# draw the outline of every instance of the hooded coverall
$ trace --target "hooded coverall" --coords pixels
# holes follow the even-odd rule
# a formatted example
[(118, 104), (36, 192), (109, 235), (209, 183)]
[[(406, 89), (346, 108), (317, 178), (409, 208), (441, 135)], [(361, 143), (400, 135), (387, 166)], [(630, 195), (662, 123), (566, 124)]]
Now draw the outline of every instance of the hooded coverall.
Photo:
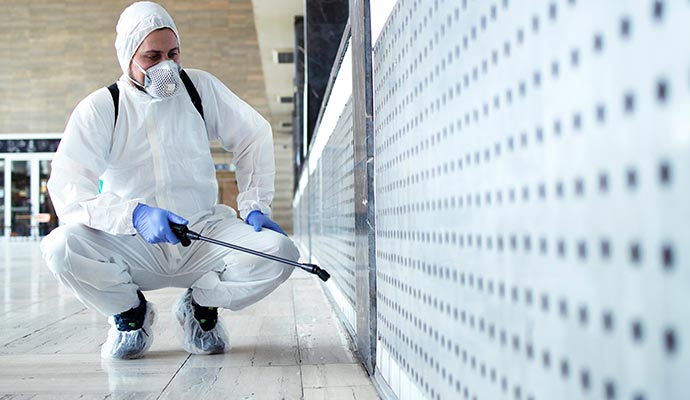
[(193, 241), (189, 248), (166, 243), (148, 244), (137, 232), (132, 223), (133, 210), (140, 203), (169, 210), (189, 220), (190, 229), (209, 237), (293, 260), (300, 257), (296, 247), (287, 237), (267, 229), (258, 232), (238, 218), (236, 212), (228, 206), (217, 204), (218, 188), (210, 147), (211, 140), (219, 140), (225, 150), (233, 153), (239, 192), (238, 209), (242, 219), (255, 209), (270, 217), (274, 191), (274, 167), (272, 135), (269, 123), (211, 74), (199, 70), (185, 69), (202, 99), (204, 120), (197, 111), (183, 85), (172, 98), (156, 99), (132, 85), (126, 78), (133, 54), (148, 34), (156, 29), (171, 28), (179, 38), (175, 24), (165, 10), (153, 3), (140, 3), (123, 11), (117, 26), (116, 48), (123, 75), (117, 83), (120, 91), (119, 114), (116, 121), (112, 97), (106, 88), (98, 89), (80, 102), (71, 115), (53, 161), (48, 190), (62, 224), (42, 240), (41, 247), (44, 258), (54, 275), (87, 306), (105, 315), (113, 315), (130, 309), (139, 303), (136, 291), (169, 287), (192, 288), (197, 304), (238, 310), (260, 300), (288, 278), (293, 267), (200, 241)]

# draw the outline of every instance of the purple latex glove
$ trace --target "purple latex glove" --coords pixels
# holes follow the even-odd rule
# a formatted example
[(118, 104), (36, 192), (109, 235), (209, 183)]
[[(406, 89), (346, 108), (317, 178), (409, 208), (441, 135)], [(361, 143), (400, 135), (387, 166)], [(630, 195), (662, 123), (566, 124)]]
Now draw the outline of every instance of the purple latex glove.
[(248, 224), (253, 226), (255, 231), (257, 232), (261, 231), (262, 227), (272, 230), (281, 234), (287, 236), (287, 235), (278, 224), (265, 215), (259, 210), (254, 210), (247, 215), (245, 222)]
[(178, 224), (187, 225), (189, 222), (185, 219), (169, 211), (160, 208), (152, 207), (140, 203), (135, 209), (133, 213), (133, 225), (145, 240), (151, 244), (163, 242), (174, 244), (178, 244), (179, 240), (170, 227), (170, 221)]

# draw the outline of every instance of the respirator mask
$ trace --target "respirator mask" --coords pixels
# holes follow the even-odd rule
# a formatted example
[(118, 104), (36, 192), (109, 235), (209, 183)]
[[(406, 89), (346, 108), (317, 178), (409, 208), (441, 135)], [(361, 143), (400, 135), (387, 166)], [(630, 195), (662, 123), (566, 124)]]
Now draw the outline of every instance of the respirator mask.
[(132, 60), (132, 62), (144, 75), (144, 84), (143, 86), (130, 77), (133, 82), (144, 89), (150, 95), (154, 98), (164, 98), (171, 97), (177, 93), (182, 83), (180, 76), (180, 65), (171, 60), (162, 61), (145, 71), (136, 61)]

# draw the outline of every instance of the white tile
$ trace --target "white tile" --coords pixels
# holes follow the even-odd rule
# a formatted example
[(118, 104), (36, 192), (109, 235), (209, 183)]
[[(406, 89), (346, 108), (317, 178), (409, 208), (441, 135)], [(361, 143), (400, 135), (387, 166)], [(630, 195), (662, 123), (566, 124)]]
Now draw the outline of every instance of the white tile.
[(191, 357), (184, 366), (189, 368), (206, 367), (275, 366), (294, 366), (298, 365), (298, 350), (296, 337), (287, 335), (289, 336), (242, 336), (232, 339), (230, 348), (225, 354), (207, 356), (203, 355), (196, 355)]
[[(310, 324), (296, 323), (296, 329), (298, 334), (300, 338), (326, 336), (339, 337), (343, 334), (342, 330), (337, 326), (335, 322), (323, 322), (321, 323), (314, 323)], [(348, 342), (345, 340), (341, 340), (342, 343), (346, 344)]]
[[(131, 360), (100, 360), (100, 346), (105, 340), (109, 326), (105, 317), (86, 309), (66, 288), (62, 287), (42, 263), (37, 243), (22, 243), (21, 247), (5, 246), (0, 251), (10, 251), (0, 257), (0, 273), (6, 279), (0, 287), (0, 316), (4, 322), (0, 327), (0, 397), (4, 400), (55, 400), (81, 398), (135, 399), (180, 398), (227, 399), (301, 399), (303, 391), (307, 398), (350, 399), (375, 399), (376, 394), (362, 366), (358, 364), (351, 345), (332, 308), (313, 277), (296, 273), (283, 285), (259, 303), (238, 312), (222, 309), (220, 315), (230, 333), (230, 350), (225, 354), (206, 356), (189, 355), (182, 348), (172, 329), (176, 323), (170, 308), (185, 289), (169, 288), (146, 292), (146, 299), (157, 306), (157, 321), (153, 327), (154, 343), (143, 359)], [(303, 376), (309, 384), (326, 386), (303, 386)]]
[(322, 388), (304, 388), (304, 400), (376, 400), (380, 398), (373, 387), (369, 385), (363, 386), (326, 387)]
[(413, 383), (415, 382), (411, 382), (409, 386), (409, 399), (422, 399), (426, 398), (426, 397), (418, 387)]
[(11, 375), (3, 373), (0, 377), (0, 393), (53, 393), (78, 395), (88, 393), (100, 393), (118, 391), (130, 392), (137, 391), (156, 392), (160, 393), (166, 385), (170, 378), (170, 372), (160, 373), (136, 372), (119, 373), (111, 375), (104, 371), (83, 371), (76, 373), (65, 366), (60, 366), (56, 368), (42, 368), (34, 366), (28, 370), (14, 371)]
[(357, 363), (350, 364), (336, 364), (314, 365), (302, 365), (303, 381), (304, 388), (336, 387), (343, 386), (351, 386), (366, 385), (371, 382), (366, 371), (362, 365)]
[(345, 347), (334, 345), (324, 345), (322, 346), (316, 346), (304, 347), (300, 346), (300, 355), (302, 364), (323, 364), (346, 363), (353, 363), (357, 361), (351, 350)]
[(208, 398), (209, 392), (215, 390), (216, 382), (218, 381), (221, 368), (206, 367), (208, 368), (184, 368), (177, 373), (170, 383), (165, 389), (160, 399), (203, 398)]
[[(253, 336), (286, 336), (288, 335), (296, 337), (295, 320), (293, 316), (279, 316), (275, 317), (252, 317), (258, 319), (259, 323), (259, 328), (257, 332), (255, 332)], [(248, 335), (244, 325), (235, 325), (230, 322), (229, 329), (233, 332), (235, 336), (242, 335)]]
[(262, 316), (276, 316), (281, 317), (294, 315), (293, 305), (289, 302), (272, 302), (267, 298), (255, 304), (239, 311), (235, 311), (234, 313), (245, 315)]
[(388, 381), (389, 385), (395, 394), (400, 398), (400, 387), (401, 389), (400, 380), (400, 374), (401, 372), (398, 364), (391, 356), (390, 361), (390, 377)]
[[(262, 330), (262, 326), (265, 318), (272, 318), (270, 317), (261, 317), (248, 314), (239, 314), (225, 312), (220, 313), (220, 317), (231, 337), (240, 336), (255, 336), (261, 334)], [(292, 327), (294, 329), (294, 323)]]
[(300, 399), (302, 391), (299, 367), (295, 366), (286, 367), (252, 367), (198, 368), (183, 368), (175, 377), (162, 398), (176, 399), (183, 398), (218, 399)]

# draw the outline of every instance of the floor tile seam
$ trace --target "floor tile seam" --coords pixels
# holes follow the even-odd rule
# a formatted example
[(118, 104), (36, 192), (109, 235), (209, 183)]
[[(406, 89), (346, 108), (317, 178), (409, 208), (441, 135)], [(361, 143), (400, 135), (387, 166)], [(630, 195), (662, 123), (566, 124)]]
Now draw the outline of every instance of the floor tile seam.
[(267, 338), (288, 337), (294, 337), (296, 336), (291, 333), (284, 333), (286, 334), (265, 335), (235, 335), (231, 334), (229, 335), (231, 339), (242, 338)]
[(56, 320), (48, 324), (29, 333), (4, 344), (0, 345), (0, 348), (8, 347), (15, 342), (21, 340), (46, 329), (65, 320), (78, 314), (86, 310), (86, 306), (80, 310)]
[[(305, 394), (304, 393), (304, 380), (302, 368), (302, 360), (301, 347), (299, 335), (297, 329), (297, 324), (295, 319), (293, 329), (296, 338), (297, 350), (297, 365), (299, 369), (300, 387), (300, 399), (304, 399)], [(294, 301), (295, 291), (295, 285), (293, 284), (291, 289), (293, 301), (292, 302), (293, 315), (295, 315), (296, 309), (296, 302)]]
[(221, 371), (225, 369), (279, 369), (299, 367), (298, 363), (293, 364), (287, 364), (265, 365), (219, 365), (197, 366), (189, 366), (186, 368), (190, 370), (199, 369), (218, 369)]
[(174, 373), (173, 375), (168, 381), (159, 394), (156, 398), (156, 400), (159, 400), (165, 393), (168, 388), (182, 369), (187, 363), (189, 360), (192, 354), (188, 354), (184, 361), (180, 366)]
[(357, 360), (353, 362), (352, 361), (348, 362), (337, 362), (317, 363), (303, 363), (303, 365), (308, 366), (317, 366), (338, 365), (349, 365), (361, 367), (363, 368), (362, 363)]
[(321, 389), (338, 388), (372, 388), (373, 391), (373, 385), (369, 384), (356, 384), (354, 385), (330, 385), (312, 386), (308, 386), (304, 388), (306, 389), (317, 390)]

